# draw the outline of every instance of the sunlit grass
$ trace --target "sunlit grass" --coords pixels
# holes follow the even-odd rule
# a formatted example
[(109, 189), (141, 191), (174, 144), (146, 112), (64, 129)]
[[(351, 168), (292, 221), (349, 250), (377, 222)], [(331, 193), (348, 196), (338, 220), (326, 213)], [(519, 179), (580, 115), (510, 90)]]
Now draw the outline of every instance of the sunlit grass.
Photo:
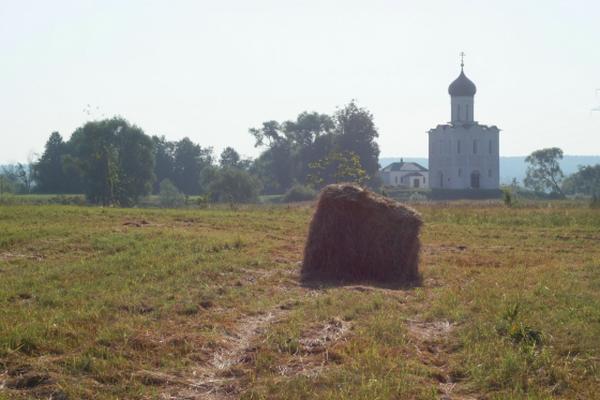
[[(149, 384), (134, 375), (142, 369), (190, 378), (194, 369), (206, 364), (214, 350), (243, 317), (276, 311), (278, 318), (255, 338), (249, 359), (239, 366), (240, 397), (248, 399), (277, 398), (371, 399), (412, 398), (434, 399), (440, 397), (439, 375), (447, 375), (461, 394), (494, 398), (594, 398), (600, 382), (600, 213), (580, 203), (536, 203), (508, 209), (496, 203), (461, 203), (416, 205), (425, 218), (422, 255), (423, 287), (394, 291), (373, 286), (305, 288), (298, 283), (298, 268), (311, 211), (310, 207), (251, 207), (192, 210), (120, 209), (67, 206), (0, 206), (0, 375), (0, 381), (26, 370), (49, 375), (49, 382), (25, 389), (0, 389), (0, 398), (47, 397), (57, 389), (74, 398), (156, 398), (174, 388)], [(447, 337), (436, 338), (436, 351), (429, 354), (408, 330), (409, 321), (448, 321), (453, 327)], [(301, 340), (338, 320), (348, 332), (328, 345), (326, 351), (307, 354)]]

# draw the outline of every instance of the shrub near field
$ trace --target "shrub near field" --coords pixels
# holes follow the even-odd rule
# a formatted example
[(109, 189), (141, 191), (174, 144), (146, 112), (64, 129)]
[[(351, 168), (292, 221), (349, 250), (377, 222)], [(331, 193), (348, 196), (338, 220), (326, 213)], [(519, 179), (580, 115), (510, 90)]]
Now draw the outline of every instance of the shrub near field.
[[(67, 206), (0, 206), (0, 398), (162, 398), (170, 396), (186, 398), (268, 398), (304, 399), (309, 398), (414, 398), (433, 399), (445, 395), (458, 398), (599, 398), (600, 363), (600, 212), (576, 203), (534, 203), (510, 209), (495, 203), (462, 202), (449, 205), (417, 205), (424, 217), (422, 258), (423, 286), (399, 291), (370, 285), (312, 288), (299, 285), (299, 263), (312, 210), (306, 207), (253, 207), (230, 209), (187, 210), (109, 209)], [(214, 363), (216, 353), (228, 362)]]

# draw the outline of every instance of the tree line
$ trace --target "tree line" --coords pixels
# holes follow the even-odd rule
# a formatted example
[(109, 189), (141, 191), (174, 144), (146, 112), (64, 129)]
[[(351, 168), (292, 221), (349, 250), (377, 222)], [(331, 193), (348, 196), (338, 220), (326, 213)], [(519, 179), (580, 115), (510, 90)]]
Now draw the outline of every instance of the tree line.
[(289, 120), (281, 123), (276, 121), (265, 121), (260, 128), (252, 128), (248, 131), (255, 137), (255, 146), (264, 149), (254, 163), (253, 168), (264, 184), (264, 191), (268, 194), (282, 193), (296, 184), (317, 186), (340, 181), (355, 181), (360, 180), (372, 187), (380, 186), (378, 175), (379, 165), (379, 148), (376, 140), (378, 133), (373, 120), (373, 115), (367, 110), (358, 106), (354, 101), (345, 107), (336, 111), (333, 115), (303, 112), (294, 120)]
[(88, 122), (74, 131), (67, 141), (59, 132), (53, 132), (47, 140), (43, 154), (34, 162), (5, 168), (0, 177), (0, 190), (59, 194), (84, 193), (88, 202), (105, 205), (133, 206), (144, 196), (164, 192), (166, 197), (203, 195), (209, 201), (255, 202), (259, 194), (281, 194), (298, 186), (310, 186), (313, 190), (332, 182), (351, 181), (374, 186), (378, 184), (378, 163), (379, 149), (375, 140), (378, 136), (371, 113), (353, 101), (331, 115), (303, 111), (296, 119), (280, 122), (267, 120), (260, 127), (248, 129), (262, 153), (255, 159), (243, 159), (233, 147), (227, 147), (217, 159), (211, 147), (203, 147), (187, 137), (177, 141), (169, 141), (163, 136), (149, 136), (139, 127), (120, 117)]
[[(243, 159), (234, 148), (228, 147), (216, 158), (211, 147), (203, 147), (187, 137), (177, 141), (169, 141), (163, 136), (149, 136), (139, 127), (120, 117), (88, 122), (74, 131), (67, 141), (57, 132), (53, 132), (47, 140), (43, 154), (34, 162), (3, 167), (0, 173), (0, 195), (7, 192), (63, 194), (84, 194), (89, 202), (104, 205), (132, 206), (148, 194), (160, 194), (166, 205), (180, 203), (185, 196), (201, 196), (206, 201), (229, 202), (255, 202), (260, 194), (284, 194), (291, 200), (310, 199), (318, 189), (329, 183), (349, 181), (379, 189), (381, 183), (378, 173), (379, 148), (376, 142), (378, 135), (372, 113), (352, 101), (330, 115), (304, 111), (294, 119), (280, 122), (273, 120), (263, 122), (261, 126), (247, 130), (262, 153), (255, 159)], [(562, 150), (554, 147), (535, 151), (525, 159), (528, 166), (524, 186), (536, 193), (560, 197), (571, 194), (600, 196), (600, 165), (580, 167), (579, 171), (565, 178), (558, 162), (564, 157)]]

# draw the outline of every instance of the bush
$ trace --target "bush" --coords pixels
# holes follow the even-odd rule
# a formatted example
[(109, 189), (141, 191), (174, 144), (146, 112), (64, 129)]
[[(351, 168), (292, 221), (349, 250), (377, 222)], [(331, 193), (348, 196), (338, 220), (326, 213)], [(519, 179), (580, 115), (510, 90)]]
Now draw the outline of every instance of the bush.
[(503, 189), (502, 187), (503, 201), (505, 205), (505, 206), (510, 207), (512, 206), (514, 201), (512, 189), (508, 187), (504, 187)]
[(525, 324), (520, 317), (520, 312), (521, 304), (518, 302), (508, 306), (496, 327), (496, 330), (499, 335), (510, 338), (513, 343), (518, 344), (532, 345), (534, 346), (543, 344), (543, 335), (541, 331)]
[(299, 185), (295, 185), (287, 191), (283, 197), (282, 201), (286, 203), (294, 202), (307, 201), (313, 200), (316, 196), (316, 191), (311, 188), (307, 186)]
[(209, 186), (209, 191), (213, 200), (218, 202), (241, 203), (249, 203), (258, 201), (258, 195), (261, 189), (261, 183), (257, 178), (246, 171), (235, 167), (226, 167), (218, 171)]
[(79, 195), (69, 195), (59, 194), (49, 199), (47, 203), (50, 204), (73, 205), (77, 205), (81, 206), (86, 204), (85, 196)]
[(201, 208), (208, 208), (210, 200), (210, 194), (204, 194), (206, 195), (201, 195), (197, 197), (195, 201), (196, 205), (200, 207)]
[(11, 193), (2, 193), (0, 196), (0, 205), (4, 205), (15, 204), (16, 202), (16, 196)]
[(12, 194), (15, 192), (15, 185), (13, 181), (6, 176), (1, 174), (0, 175), (0, 197), (5, 195)]
[(412, 193), (411, 193), (409, 197), (408, 196), (408, 201), (413, 202), (418, 202), (427, 201), (428, 199), (426, 195), (422, 193), (416, 191)]
[(169, 179), (164, 179), (159, 186), (159, 201), (161, 206), (166, 207), (177, 207), (182, 206), (185, 202), (185, 197)]
[(590, 207), (593, 208), (600, 208), (600, 196), (596, 194), (593, 194), (590, 203)]

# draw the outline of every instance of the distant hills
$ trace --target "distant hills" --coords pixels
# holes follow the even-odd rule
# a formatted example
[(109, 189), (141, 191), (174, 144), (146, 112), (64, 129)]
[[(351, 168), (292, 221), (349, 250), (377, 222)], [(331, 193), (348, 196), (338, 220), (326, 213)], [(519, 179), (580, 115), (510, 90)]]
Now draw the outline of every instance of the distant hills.
[[(525, 160), (526, 156), (512, 156), (508, 157), (500, 157), (500, 179), (501, 183), (510, 183), (515, 177), (521, 184), (526, 174), (526, 165)], [(600, 164), (600, 156), (589, 156), (565, 155), (561, 163), (561, 167), (566, 176), (576, 172), (579, 165), (591, 165)], [(428, 168), (428, 159), (416, 157), (403, 157), (403, 160), (409, 162), (416, 162)], [(400, 157), (383, 157), (378, 161), (383, 168), (393, 162), (400, 161)]]

